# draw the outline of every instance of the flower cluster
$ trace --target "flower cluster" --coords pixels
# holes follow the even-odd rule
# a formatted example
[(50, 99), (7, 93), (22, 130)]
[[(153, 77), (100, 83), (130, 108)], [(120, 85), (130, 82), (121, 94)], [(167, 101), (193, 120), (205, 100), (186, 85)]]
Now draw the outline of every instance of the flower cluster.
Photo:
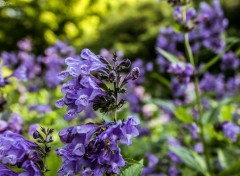
[(222, 125), (223, 132), (225, 136), (234, 142), (238, 141), (237, 140), (238, 135), (240, 132), (240, 127), (234, 123), (232, 122), (224, 122)]
[[(115, 95), (119, 93), (125, 93), (124, 89), (120, 89), (130, 80), (136, 80), (139, 76), (139, 70), (137, 67), (133, 68), (129, 74), (122, 80), (118, 74), (121, 70), (129, 67), (131, 62), (127, 59), (116, 63), (117, 59), (115, 55), (114, 59), (114, 66), (112, 66), (108, 60), (102, 56), (98, 56), (93, 53), (88, 49), (83, 49), (81, 53), (81, 59), (75, 59), (70, 57), (65, 60), (66, 64), (68, 65), (67, 69), (59, 74), (59, 79), (65, 79), (69, 76), (73, 77), (67, 81), (62, 87), (62, 91), (66, 96), (56, 102), (56, 106), (60, 108), (67, 104), (67, 112), (65, 115), (65, 120), (70, 120), (76, 117), (82, 111), (89, 107), (93, 106), (93, 110), (97, 110), (99, 109), (104, 112), (108, 112), (112, 110), (120, 107), (124, 102), (120, 100), (119, 104), (115, 104), (116, 99)], [(121, 81), (117, 90), (110, 90), (104, 82), (105, 81), (116, 84)]]
[(73, 175), (80, 174), (84, 176), (94, 175), (99, 176), (103, 175), (105, 173), (113, 173), (118, 174), (121, 167), (125, 166), (125, 162), (121, 154), (121, 150), (118, 146), (118, 142), (123, 144), (130, 145), (132, 142), (131, 138), (138, 135), (138, 131), (136, 127), (139, 123), (136, 118), (130, 117), (125, 121), (123, 122), (119, 120), (118, 122), (108, 122), (104, 124), (87, 124), (81, 125), (74, 127), (69, 127), (64, 129), (60, 131), (59, 135), (62, 142), (66, 144), (66, 146), (62, 148), (57, 149), (57, 154), (62, 157), (63, 162), (63, 166), (58, 172), (59, 175)]
[(179, 80), (182, 80), (182, 82), (187, 83), (190, 81), (190, 77), (193, 75), (194, 71), (194, 69), (192, 65), (188, 63), (186, 64), (180, 64), (176, 63), (178, 64), (171, 64), (168, 69), (167, 71), (170, 73), (172, 73), (176, 75), (177, 77), (178, 75)]
[(222, 39), (222, 35), (225, 31), (225, 30), (228, 25), (228, 21), (224, 16), (222, 9), (220, 5), (219, 0), (213, 0), (213, 5), (211, 6), (205, 2), (200, 3), (200, 10), (196, 20), (197, 26), (196, 33), (198, 34), (192, 34), (196, 36), (196, 40), (200, 40), (202, 45), (207, 48), (209, 48), (213, 51), (217, 53), (221, 53), (224, 50), (225, 44), (224, 40)]
[(42, 162), (41, 158), (36, 150), (38, 146), (38, 145), (25, 139), (20, 135), (9, 131), (6, 131), (0, 135), (0, 159), (2, 164), (0, 166), (0, 173), (11, 173), (14, 175), (16, 173), (10, 170), (5, 166), (6, 164), (15, 165), (25, 170), (20, 174), (27, 175), (42, 176), (41, 169), (40, 171), (40, 166), (42, 166)]
[(239, 67), (240, 63), (240, 61), (238, 57), (232, 52), (229, 52), (227, 53), (223, 56), (221, 61), (222, 61), (221, 65), (221, 69), (224, 70), (235, 70)]
[(9, 121), (1, 120), (0, 121), (0, 134), (3, 133), (3, 132), (8, 130), (13, 132), (16, 133), (20, 133), (22, 129), (22, 127), (24, 122), (20, 115), (16, 113), (13, 113), (8, 120)]
[[(18, 42), (19, 51), (15, 52), (7, 52), (5, 51), (1, 53), (1, 57), (3, 61), (2, 65), (0, 65), (0, 86), (4, 86), (10, 82), (10, 77), (16, 77), (19, 81), (23, 81), (28, 83), (28, 89), (31, 91), (37, 91), (42, 84), (46, 84), (47, 88), (54, 88), (60, 84), (60, 80), (56, 78), (58, 74), (63, 68), (64, 64), (64, 57), (69, 56), (75, 57), (75, 52), (73, 47), (67, 45), (61, 41), (57, 41), (55, 45), (48, 47), (45, 51), (45, 55), (34, 55), (32, 51), (33, 47), (30, 39), (26, 39)], [(1, 71), (2, 67), (6, 67), (12, 70), (12, 74), (5, 77), (1, 76)]]

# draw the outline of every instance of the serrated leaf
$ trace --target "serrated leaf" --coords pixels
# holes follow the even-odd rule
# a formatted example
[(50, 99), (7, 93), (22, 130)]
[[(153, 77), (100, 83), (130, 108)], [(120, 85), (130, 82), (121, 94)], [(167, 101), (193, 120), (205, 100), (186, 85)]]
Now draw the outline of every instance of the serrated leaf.
[(170, 150), (174, 152), (183, 162), (191, 168), (195, 170), (204, 174), (205, 175), (207, 174), (206, 167), (204, 162), (200, 155), (197, 154), (197, 153), (185, 148), (186, 147), (170, 147)]
[(192, 123), (194, 120), (193, 116), (188, 113), (184, 108), (179, 106), (179, 108), (178, 106), (174, 113), (177, 118), (181, 121), (185, 123)]
[(158, 53), (159, 52), (162, 56), (163, 54), (164, 58), (166, 58), (169, 62), (174, 63), (180, 63), (181, 62), (178, 58), (178, 57), (162, 49), (157, 47), (156, 49)]
[(122, 171), (120, 175), (121, 176), (140, 176), (141, 174), (141, 173), (143, 166), (143, 160), (140, 160), (139, 162), (132, 160), (128, 163), (129, 166)]

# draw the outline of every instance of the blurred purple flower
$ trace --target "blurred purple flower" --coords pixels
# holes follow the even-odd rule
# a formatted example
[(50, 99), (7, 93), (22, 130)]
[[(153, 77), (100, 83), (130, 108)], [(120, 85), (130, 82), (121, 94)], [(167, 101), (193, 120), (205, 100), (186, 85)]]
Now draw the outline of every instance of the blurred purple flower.
[(225, 136), (234, 142), (238, 141), (237, 140), (238, 135), (240, 132), (240, 127), (237, 125), (231, 122), (224, 122), (222, 125), (224, 134)]
[(52, 111), (52, 110), (51, 106), (46, 104), (47, 105), (30, 105), (29, 108), (30, 111), (35, 111), (39, 113), (40, 114), (42, 114)]
[(221, 68), (224, 70), (230, 69), (234, 70), (238, 68), (240, 63), (240, 61), (238, 57), (232, 52), (230, 52), (226, 53), (225, 55), (223, 55), (222, 59)]

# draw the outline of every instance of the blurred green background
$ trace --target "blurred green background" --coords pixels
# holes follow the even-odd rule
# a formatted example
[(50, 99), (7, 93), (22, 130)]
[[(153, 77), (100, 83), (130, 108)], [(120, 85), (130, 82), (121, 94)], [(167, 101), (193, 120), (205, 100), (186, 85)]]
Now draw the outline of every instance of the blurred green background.
[[(165, 2), (160, 3), (156, 0), (60, 0), (0, 0), (0, 51), (7, 50), (13, 50), (16, 46), (16, 42), (23, 38), (28, 37), (33, 38), (33, 43), (36, 49), (34, 52), (40, 55), (46, 47), (56, 42), (57, 38), (77, 47), (80, 51), (83, 47), (88, 47), (97, 53), (102, 48), (118, 50), (123, 50), (126, 56), (130, 58), (135, 58), (139, 57), (151, 60), (155, 59), (155, 45), (160, 26), (166, 26), (171, 24), (171, 15), (172, 11), (169, 5)], [(223, 6), (226, 15), (230, 22), (229, 30), (235, 35), (240, 36), (238, 29), (240, 25), (238, 21), (238, 14), (240, 10), (240, 1), (232, 0), (222, 1)], [(199, 0), (193, 0), (197, 7)]]

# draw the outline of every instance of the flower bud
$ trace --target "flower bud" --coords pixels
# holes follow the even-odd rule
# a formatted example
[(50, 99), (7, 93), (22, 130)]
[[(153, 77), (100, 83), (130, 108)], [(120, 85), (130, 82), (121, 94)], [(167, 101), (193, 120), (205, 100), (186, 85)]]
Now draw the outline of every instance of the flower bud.
[(113, 69), (109, 74), (109, 76), (108, 77), (110, 82), (116, 82), (117, 76), (115, 71)]
[(42, 137), (40, 133), (36, 130), (33, 134), (33, 138), (36, 139), (41, 138), (42, 140)]
[(118, 69), (122, 69), (129, 68), (131, 64), (131, 61), (128, 59), (126, 59), (124, 60), (119, 63), (117, 67)]
[(129, 74), (130, 74), (130, 79), (132, 80), (136, 80), (140, 75), (140, 69), (138, 67), (134, 67)]

